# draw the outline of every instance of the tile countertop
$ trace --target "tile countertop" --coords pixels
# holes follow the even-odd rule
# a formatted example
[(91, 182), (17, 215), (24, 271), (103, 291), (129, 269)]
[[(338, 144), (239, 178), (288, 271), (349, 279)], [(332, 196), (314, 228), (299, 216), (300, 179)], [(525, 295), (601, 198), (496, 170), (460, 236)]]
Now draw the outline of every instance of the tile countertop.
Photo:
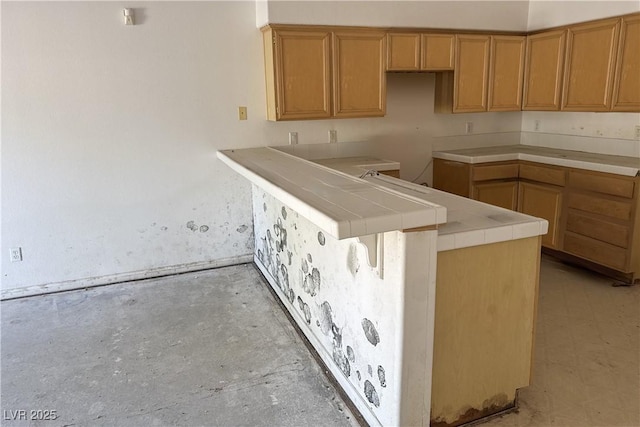
[(433, 152), (433, 157), (441, 159), (473, 164), (502, 161), (517, 160), (522, 160), (554, 165), (616, 174), (628, 176), (637, 176), (640, 171), (640, 158), (608, 155), (523, 145), (512, 145), (510, 146), (498, 146)]
[(446, 223), (446, 209), (421, 197), (415, 197), (404, 192), (373, 182), (369, 182), (358, 178), (268, 147), (217, 151), (218, 158), (254, 184), (262, 188), (337, 239), (362, 236), (382, 232), (414, 228)]
[(363, 173), (369, 170), (381, 171), (398, 170), (400, 169), (400, 163), (395, 161), (365, 156), (355, 157), (332, 158), (312, 160), (313, 162), (348, 174), (354, 176), (359, 176)]
[(437, 247), (439, 252), (443, 251), (530, 237), (547, 234), (548, 228), (548, 222), (542, 219), (483, 203), (442, 191), (383, 175), (364, 178), (367, 180), (404, 193), (446, 207), (447, 211), (447, 223), (439, 226)]

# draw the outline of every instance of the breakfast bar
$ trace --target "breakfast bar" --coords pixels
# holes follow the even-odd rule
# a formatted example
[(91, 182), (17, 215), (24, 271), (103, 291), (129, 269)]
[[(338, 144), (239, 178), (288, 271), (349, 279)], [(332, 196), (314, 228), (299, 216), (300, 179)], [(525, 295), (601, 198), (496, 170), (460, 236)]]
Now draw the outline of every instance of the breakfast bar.
[[(370, 425), (456, 425), (516, 406), (516, 389), (529, 385), (538, 281), (540, 238), (547, 230), (546, 221), (375, 173), (376, 169), (392, 170), (398, 165), (378, 159), (354, 158), (306, 160), (270, 147), (219, 151), (217, 157), (251, 182), (255, 241), (254, 262), (349, 398)], [(486, 317), (487, 322), (477, 322), (478, 316)]]

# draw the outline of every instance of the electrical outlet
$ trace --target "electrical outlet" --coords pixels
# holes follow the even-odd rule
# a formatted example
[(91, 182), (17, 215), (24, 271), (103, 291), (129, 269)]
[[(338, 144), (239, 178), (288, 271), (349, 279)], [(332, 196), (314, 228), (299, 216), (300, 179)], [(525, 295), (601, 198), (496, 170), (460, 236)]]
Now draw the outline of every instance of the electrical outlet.
[(329, 143), (337, 143), (337, 130), (329, 130)]
[(534, 125), (534, 131), (537, 132), (540, 130), (540, 120), (535, 120)]
[(636, 139), (640, 139), (640, 125), (636, 125), (635, 128), (635, 137)]
[(289, 144), (292, 145), (298, 144), (298, 133), (296, 132), (289, 132)]
[(471, 122), (466, 122), (465, 125), (465, 130), (466, 134), (470, 134), (473, 133), (473, 123)]
[(247, 120), (247, 107), (243, 106), (239, 106), (238, 109), (239, 120)]
[(22, 252), (20, 247), (16, 248), (11, 248), (9, 249), (10, 255), (10, 261), (13, 262), (17, 262), (22, 261)]

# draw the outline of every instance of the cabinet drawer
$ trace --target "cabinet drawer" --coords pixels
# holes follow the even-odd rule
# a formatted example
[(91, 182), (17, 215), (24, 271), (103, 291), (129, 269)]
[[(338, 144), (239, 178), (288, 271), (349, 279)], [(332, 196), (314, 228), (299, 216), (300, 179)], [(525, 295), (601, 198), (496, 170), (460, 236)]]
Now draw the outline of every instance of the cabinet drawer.
[(586, 212), (590, 212), (606, 216), (623, 220), (630, 220), (631, 218), (632, 207), (631, 203), (607, 199), (585, 194), (577, 194), (573, 193), (569, 195), (568, 207)]
[(472, 172), (472, 177), (473, 181), (481, 181), (501, 179), (518, 178), (519, 164), (512, 164), (490, 165), (484, 166), (474, 166)]
[(577, 212), (568, 212), (566, 228), (569, 231), (623, 248), (627, 248), (630, 230), (628, 226), (613, 223), (600, 219), (587, 216)]
[(540, 182), (561, 186), (565, 186), (565, 171), (560, 169), (556, 169), (543, 166), (539, 166), (530, 164), (520, 164), (520, 178)]
[(626, 272), (627, 256), (627, 250), (621, 248), (616, 246), (593, 239), (575, 234), (570, 232), (565, 233), (563, 250), (567, 252), (597, 263), (613, 268), (620, 271)]
[(628, 198), (632, 198), (634, 190), (634, 181), (618, 177), (608, 176), (583, 173), (584, 172), (570, 171), (569, 176), (570, 186), (600, 193)]
[(385, 175), (397, 178), (400, 178), (400, 170), (396, 169), (394, 170), (389, 170), (379, 171), (379, 173)]

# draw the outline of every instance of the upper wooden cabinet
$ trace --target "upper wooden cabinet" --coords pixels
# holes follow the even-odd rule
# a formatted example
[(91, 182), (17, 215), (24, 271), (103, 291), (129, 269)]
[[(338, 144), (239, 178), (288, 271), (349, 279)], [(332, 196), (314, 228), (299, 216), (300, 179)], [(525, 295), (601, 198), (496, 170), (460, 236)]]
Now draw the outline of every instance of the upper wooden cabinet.
[(525, 41), (525, 37), (519, 36), (491, 36), (491, 46), (489, 74), (488, 99), (488, 111), (516, 111), (521, 109), (522, 103), (522, 86), (524, 67)]
[(622, 18), (616, 68), (614, 82), (612, 102), (612, 111), (640, 111), (640, 14)]
[(385, 112), (386, 79), (384, 74), (385, 32), (376, 30), (355, 30), (335, 32), (317, 27), (277, 27), (267, 26), (263, 30), (267, 94), (267, 119), (272, 120), (321, 119), (333, 117), (372, 117), (383, 116)]
[(384, 62), (385, 56), (385, 31), (343, 31), (334, 33), (333, 54), (333, 81), (334, 117), (370, 117), (381, 116), (385, 115), (386, 99), (386, 79)]
[(387, 38), (387, 71), (434, 71), (453, 70), (454, 62), (455, 34), (450, 34), (389, 32)]
[(436, 76), (436, 89), (435, 94), (436, 112), (448, 112), (519, 111), (521, 107), (522, 79), (524, 66), (524, 36), (502, 36), (456, 35), (455, 70), (453, 74), (441, 73)]
[(544, 32), (527, 36), (526, 41), (526, 53), (524, 79), (523, 104), (522, 110), (560, 110), (560, 105), (566, 34), (566, 30)]
[(567, 47), (564, 71), (564, 80), (562, 102), (562, 110), (573, 111), (609, 111), (611, 107), (611, 100), (620, 23), (620, 19), (615, 18), (569, 27), (567, 35)]
[(307, 119), (314, 118), (327, 118), (331, 116), (330, 105), (331, 83), (330, 63), (331, 33), (326, 31), (284, 30), (277, 31), (269, 29), (263, 33), (265, 56), (267, 95), (267, 116), (269, 120)]

